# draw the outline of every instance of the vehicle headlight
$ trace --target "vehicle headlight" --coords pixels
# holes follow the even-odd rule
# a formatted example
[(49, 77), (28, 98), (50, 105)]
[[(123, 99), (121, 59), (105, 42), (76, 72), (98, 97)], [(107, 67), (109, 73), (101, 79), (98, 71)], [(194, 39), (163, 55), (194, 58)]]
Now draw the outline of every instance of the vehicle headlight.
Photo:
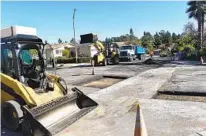
[(128, 53), (128, 57), (129, 56), (132, 54)]

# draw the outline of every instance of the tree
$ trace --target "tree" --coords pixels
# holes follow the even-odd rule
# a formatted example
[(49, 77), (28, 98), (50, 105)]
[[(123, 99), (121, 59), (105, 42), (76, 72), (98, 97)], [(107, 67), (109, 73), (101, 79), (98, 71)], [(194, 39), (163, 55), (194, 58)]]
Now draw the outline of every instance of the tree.
[(106, 37), (104, 42), (107, 43), (111, 43), (111, 38), (108, 38)]
[(118, 37), (105, 38), (105, 43), (112, 42), (125, 42), (126, 44), (141, 45), (141, 40), (137, 39), (139, 38), (135, 36), (132, 28), (131, 27), (130, 32), (129, 34), (122, 35)]
[[(184, 31), (182, 35), (182, 37), (186, 37), (185, 36), (191, 39), (189, 42), (190, 42), (195, 46), (197, 47), (198, 45), (198, 32), (195, 28), (194, 23), (189, 22), (185, 25), (184, 26)], [(189, 44), (188, 42), (187, 44)]]
[(189, 7), (186, 12), (187, 13), (189, 14), (189, 18), (195, 18), (193, 19), (197, 20), (198, 26), (198, 41), (200, 50), (202, 48), (203, 38), (204, 29), (204, 25), (206, 10), (206, 1), (189, 1), (187, 4)]
[(48, 44), (47, 40), (45, 40), (45, 44)]
[(68, 43), (68, 41), (65, 41), (65, 43)]
[(74, 43), (72, 44), (78, 45), (78, 44), (74, 39), (73, 37), (70, 41), (70, 43)]
[(58, 42), (58, 43), (62, 43), (62, 41), (59, 37)]
[(152, 49), (154, 40), (152, 34), (151, 36), (150, 32), (144, 32), (144, 34), (141, 39), (142, 43), (142, 46), (151, 50)]
[(175, 43), (177, 42), (178, 38), (178, 36), (174, 33), (172, 33), (172, 42)]
[(129, 35), (130, 39), (130, 43), (131, 42), (136, 39), (138, 38), (136, 37), (135, 36), (132, 28), (130, 28), (130, 37)]
[(163, 44), (170, 44), (172, 40), (171, 34), (168, 30), (167, 32), (163, 30), (162, 29), (159, 33), (159, 34), (161, 38), (161, 40)]
[(156, 32), (156, 34), (154, 36), (154, 43), (157, 48), (159, 47), (160, 44), (161, 46), (162, 42), (160, 35)]
[(166, 40), (165, 38), (166, 44), (170, 44), (172, 41), (172, 37), (170, 32), (168, 30), (166, 33)]
[(198, 34), (197, 30), (195, 28), (194, 23), (190, 22), (188, 22), (188, 23), (184, 25), (184, 33), (191, 33)]
[(132, 28), (130, 28), (130, 36), (134, 36), (134, 33)]

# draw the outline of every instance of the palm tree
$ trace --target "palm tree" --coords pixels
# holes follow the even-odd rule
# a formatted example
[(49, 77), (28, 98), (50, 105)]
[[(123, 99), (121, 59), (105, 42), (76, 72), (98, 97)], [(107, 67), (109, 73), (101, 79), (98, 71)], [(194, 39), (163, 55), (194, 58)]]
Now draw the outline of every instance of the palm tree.
[[(198, 37), (199, 51), (202, 47), (203, 41), (204, 28), (204, 24), (206, 11), (206, 1), (188, 1), (187, 5), (189, 6), (189, 7), (186, 12), (187, 13), (189, 14), (189, 18), (195, 18), (193, 19), (197, 20), (198, 24)], [(203, 63), (203, 60), (201, 55), (200, 58), (200, 63)]]
[(197, 20), (198, 24), (198, 33), (199, 41), (198, 39), (199, 43), (199, 47), (202, 48), (203, 38), (204, 29), (204, 25), (206, 10), (206, 1), (188, 1), (187, 5), (189, 6), (189, 7), (186, 12), (187, 13), (189, 14), (189, 18), (195, 18), (193, 19)]

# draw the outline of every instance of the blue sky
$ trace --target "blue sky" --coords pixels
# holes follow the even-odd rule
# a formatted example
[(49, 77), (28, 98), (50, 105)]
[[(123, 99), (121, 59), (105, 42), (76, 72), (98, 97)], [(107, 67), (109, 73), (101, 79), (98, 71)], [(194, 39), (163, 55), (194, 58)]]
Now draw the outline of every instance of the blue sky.
[(77, 9), (76, 16), (76, 38), (79, 39), (81, 33), (83, 34), (92, 32), (98, 34), (99, 38), (103, 39), (106, 37), (117, 36), (128, 33), (130, 28), (133, 28), (134, 32), (136, 36), (141, 37), (144, 31), (148, 31), (153, 34), (157, 31), (163, 30), (167, 30), (171, 32), (181, 33), (184, 25), (189, 21), (187, 14), (185, 12), (187, 8), (186, 0), (182, 2), (176, 1), (171, 2), (167, 1), (155, 2), (156, 1), (148, 2), (150, 1), (142, 2), (138, 1), (122, 2), (73, 2), (69, 1), (63, 2), (45, 2), (37, 1), (35, 2), (2, 2), (2, 10), (1, 27), (4, 28), (13, 25), (20, 25), (33, 27), (37, 28), (37, 32), (38, 36), (52, 43), (57, 41), (58, 38), (69, 41), (73, 36), (73, 28), (72, 23), (73, 9), (76, 8)]

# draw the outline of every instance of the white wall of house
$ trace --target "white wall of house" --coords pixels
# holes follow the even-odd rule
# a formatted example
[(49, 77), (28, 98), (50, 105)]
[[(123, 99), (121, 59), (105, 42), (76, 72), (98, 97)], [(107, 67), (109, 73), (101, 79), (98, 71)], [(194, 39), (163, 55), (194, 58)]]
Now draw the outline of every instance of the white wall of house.
[(97, 51), (95, 47), (91, 44), (90, 45), (86, 44), (83, 45), (80, 45), (79, 47), (79, 51), (82, 55), (83, 53), (83, 56), (88, 57), (86, 56), (90, 57), (93, 57), (95, 53), (96, 55)]
[(79, 45), (79, 50), (80, 54), (82, 54), (84, 56), (89, 56), (90, 58), (90, 46), (84, 45), (80, 46)]
[(64, 47), (59, 47), (61, 48), (54, 49), (53, 52), (54, 56), (57, 57), (63, 56), (62, 53), (62, 51), (66, 48)]

